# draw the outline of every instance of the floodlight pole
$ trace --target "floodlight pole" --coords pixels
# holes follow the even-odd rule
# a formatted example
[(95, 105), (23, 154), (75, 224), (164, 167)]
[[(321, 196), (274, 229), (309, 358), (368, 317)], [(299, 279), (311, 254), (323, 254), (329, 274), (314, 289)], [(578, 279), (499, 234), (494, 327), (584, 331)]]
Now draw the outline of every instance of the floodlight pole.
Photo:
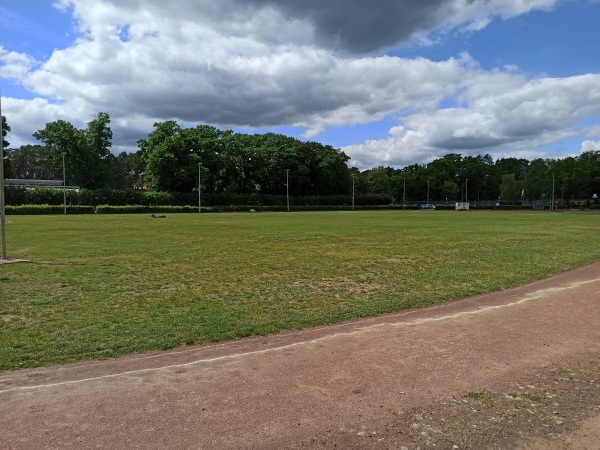
[(199, 162), (198, 165), (198, 210), (200, 214), (201, 212), (201, 162)]
[(0, 95), (0, 215), (2, 244), (1, 247), (1, 260), (7, 260), (6, 251), (6, 239), (5, 206), (4, 183), (4, 157), (2, 125), (1, 102), (1, 93)]
[(403, 210), (405, 209), (405, 202), (406, 184), (406, 180), (407, 179), (403, 178)]
[(286, 169), (286, 193), (287, 205), (287, 209), (288, 213), (290, 211), (289, 198), (289, 169)]
[(65, 161), (65, 157), (66, 153), (62, 152), (63, 173), (63, 198), (64, 212), (65, 216), (67, 214), (66, 195), (66, 174)]
[(356, 176), (352, 175), (352, 208), (353, 212), (355, 208), (355, 177)]
[(553, 173), (552, 178), (552, 198), (551, 211), (556, 209), (555, 206), (554, 193), (555, 195), (555, 177)]
[(468, 205), (468, 179), (466, 179), (465, 186), (465, 201)]
[(429, 205), (429, 190), (430, 182), (428, 179), (427, 184), (427, 199), (426, 204)]

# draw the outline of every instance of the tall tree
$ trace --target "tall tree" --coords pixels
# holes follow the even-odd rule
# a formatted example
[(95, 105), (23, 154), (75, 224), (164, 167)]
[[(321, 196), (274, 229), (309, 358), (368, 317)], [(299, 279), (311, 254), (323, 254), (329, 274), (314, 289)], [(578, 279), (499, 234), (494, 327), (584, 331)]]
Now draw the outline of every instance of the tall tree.
[(575, 171), (575, 175), (580, 181), (580, 190), (579, 194), (581, 198), (591, 199), (595, 193), (597, 197), (600, 193), (600, 150), (585, 151), (577, 157), (577, 167)]
[[(447, 198), (458, 199), (460, 190), (459, 185), (464, 185), (464, 179), (467, 178), (465, 167), (465, 161), (460, 154), (451, 153), (428, 164), (424, 172), (426, 175), (425, 185), (428, 180), (430, 189), (429, 198), (434, 201)], [(421, 196), (424, 200), (427, 194), (426, 193)]]
[(114, 156), (111, 151), (113, 133), (109, 125), (111, 121), (108, 113), (100, 112), (95, 119), (89, 122), (86, 130), (84, 131), (85, 135), (87, 151), (85, 152), (86, 160), (86, 168), (91, 174), (89, 185), (95, 187), (109, 187), (113, 184), (115, 175), (113, 171), (113, 164)]
[(87, 181), (85, 172), (80, 164), (79, 155), (83, 150), (85, 146), (85, 140), (83, 132), (74, 127), (71, 123), (63, 120), (59, 120), (53, 122), (47, 123), (44, 129), (33, 133), (34, 137), (46, 145), (49, 151), (49, 160), (56, 172), (62, 174), (63, 156), (64, 155), (65, 171), (69, 174), (68, 181), (69, 184), (78, 185), (86, 187)]
[(502, 176), (502, 185), (500, 186), (501, 196), (501, 200), (507, 202), (511, 204), (516, 204), (517, 202), (524, 194), (523, 182), (517, 180), (515, 174), (507, 174)]
[(154, 124), (154, 129), (147, 138), (138, 140), (138, 145), (140, 149), (140, 156), (146, 165), (145, 180), (150, 190), (157, 191), (188, 192), (193, 190), (197, 185), (198, 163), (202, 162), (199, 139), (194, 139), (190, 132), (183, 129), (174, 121), (167, 121)]
[(525, 159), (519, 159), (512, 157), (508, 158), (503, 158), (496, 161), (494, 165), (496, 170), (500, 177), (507, 174), (514, 174), (517, 180), (523, 179), (525, 171), (526, 171), (529, 165), (529, 161)]
[[(466, 180), (468, 178), (468, 196), (471, 201), (478, 200), (485, 198), (489, 199), (492, 191), (488, 186), (489, 178), (493, 173), (493, 160), (490, 155), (478, 155), (474, 157), (470, 156), (465, 157), (463, 161), (463, 167), (462, 172)], [(495, 198), (498, 191), (496, 190), (493, 195)], [(465, 190), (467, 187), (465, 183)]]
[(460, 189), (456, 182), (452, 180), (447, 180), (442, 183), (441, 189), (442, 198), (446, 200), (450, 199), (451, 200), (457, 200), (460, 196)]
[(349, 192), (351, 188), (351, 178), (347, 163), (350, 159), (345, 153), (340, 150), (328, 145), (324, 145), (311, 141), (310, 145), (316, 149), (316, 158), (318, 165), (317, 167), (318, 171), (309, 175), (312, 180), (313, 190), (312, 195), (328, 195), (345, 194)]
[(551, 192), (551, 182), (552, 176), (549, 169), (548, 160), (537, 158), (530, 162), (529, 166), (525, 172), (525, 184), (524, 186), (526, 193), (525, 197), (531, 200), (538, 200), (550, 198)]
[[(3, 149), (7, 149), (10, 144), (4, 139), (7, 134), (11, 130), (6, 120), (5, 116), (1, 116), (0, 125), (1, 123), (0, 130), (1, 128), (0, 138), (3, 144)], [(12, 166), (7, 154), (4, 154), (3, 162), (1, 160), (3, 172), (4, 177), (9, 177), (13, 176), (13, 171)]]
[(48, 147), (39, 145), (23, 145), (18, 149), (8, 150), (8, 158), (11, 164), (12, 170), (12, 177), (26, 179), (54, 179), (62, 177), (62, 172), (58, 170), (56, 166), (49, 161), (50, 157), (50, 151)]
[[(403, 196), (405, 194), (407, 201), (414, 200), (420, 200), (426, 198), (426, 170), (424, 166), (417, 164), (412, 164), (414, 165), (407, 166), (400, 170), (400, 176), (402, 180), (403, 188)], [(404, 193), (404, 187), (406, 188)]]
[(48, 123), (45, 128), (34, 133), (34, 137), (44, 143), (50, 150), (50, 160), (56, 169), (62, 168), (62, 159), (64, 155), (67, 183), (91, 189), (107, 187), (111, 186), (111, 170), (113, 157), (109, 150), (111, 145), (112, 133), (109, 126), (110, 118), (107, 113), (98, 113), (97, 118), (88, 123), (88, 128), (84, 130), (79, 130), (70, 123), (63, 120)]
[(7, 149), (9, 146), (11, 144), (4, 139), (11, 130), (10, 126), (8, 124), (5, 116), (1, 116), (1, 126), (2, 132), (1, 132), (3, 143), (3, 148)]
[(294, 138), (274, 133), (252, 135), (236, 134), (229, 130), (223, 131), (207, 125), (202, 125), (195, 128), (183, 129), (174, 121), (155, 124), (155, 128), (147, 138), (138, 140), (141, 156), (146, 164), (146, 181), (150, 189), (158, 191), (176, 191), (189, 192), (197, 187), (199, 164), (201, 164), (203, 191), (216, 193), (227, 192), (285, 195), (287, 178), (289, 174), (289, 194), (294, 195), (314, 195), (347, 194), (352, 184), (346, 163), (349, 158), (343, 152), (315, 142), (302, 142)]
[(379, 166), (374, 168), (363, 171), (361, 175), (366, 185), (369, 194), (381, 194), (388, 195), (392, 190), (391, 181), (391, 176), (394, 171), (395, 170), (390, 167)]
[(145, 166), (138, 152), (132, 153), (122, 152), (114, 159), (115, 187), (119, 189), (140, 189), (143, 187)]

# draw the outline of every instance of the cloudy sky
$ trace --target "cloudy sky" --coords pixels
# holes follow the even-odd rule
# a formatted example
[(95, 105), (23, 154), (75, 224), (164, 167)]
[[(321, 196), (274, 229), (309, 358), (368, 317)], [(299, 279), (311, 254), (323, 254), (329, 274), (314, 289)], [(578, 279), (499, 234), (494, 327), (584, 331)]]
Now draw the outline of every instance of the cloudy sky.
[(363, 169), (380, 165), (400, 167), (416, 163), (425, 163), (451, 152), (472, 155), (488, 153), (495, 157), (558, 158), (600, 148), (600, 0), (176, 0), (0, 0), (0, 84), (3, 112), (13, 130), (8, 137), (12, 147), (38, 142), (30, 135), (53, 120), (66, 120), (81, 128), (100, 111), (110, 113), (114, 135), (113, 152), (136, 150), (136, 139), (147, 136), (155, 122), (174, 119), (184, 126), (205, 124), (246, 133), (273, 131), (342, 148), (352, 159), (351, 164)]

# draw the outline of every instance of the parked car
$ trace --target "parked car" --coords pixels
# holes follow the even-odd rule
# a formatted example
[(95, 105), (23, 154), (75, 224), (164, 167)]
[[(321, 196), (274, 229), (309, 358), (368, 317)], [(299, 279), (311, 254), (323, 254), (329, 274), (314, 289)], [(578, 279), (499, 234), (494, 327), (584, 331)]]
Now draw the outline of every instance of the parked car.
[(423, 203), (425, 204), (420, 204), (420, 209), (436, 209), (435, 205), (433, 204), (427, 203)]

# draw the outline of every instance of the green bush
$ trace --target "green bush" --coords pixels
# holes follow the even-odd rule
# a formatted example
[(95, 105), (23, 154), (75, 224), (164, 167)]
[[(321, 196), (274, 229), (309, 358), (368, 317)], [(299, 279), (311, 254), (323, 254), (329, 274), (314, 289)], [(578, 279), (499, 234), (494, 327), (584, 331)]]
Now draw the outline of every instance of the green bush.
[[(55, 214), (64, 214), (64, 205), (53, 205), (43, 204), (41, 205), (16, 205), (18, 206), (8, 205), (5, 207), (7, 215), (32, 215)], [(95, 211), (94, 207), (90, 206), (67, 205), (67, 214), (93, 214)]]
[(6, 205), (53, 205), (62, 204), (64, 194), (62, 190), (47, 188), (37, 188), (33, 189), (11, 186), (5, 186), (5, 197)]
[[(216, 207), (214, 209), (220, 212), (249, 212), (253, 210), (257, 212), (270, 212), (287, 211), (287, 205), (283, 206), (259, 205), (228, 205), (230, 206)], [(352, 204), (338, 205), (295, 205), (290, 202), (290, 212), (307, 211), (352, 211)], [(403, 210), (402, 205), (355, 205), (354, 210)], [(418, 206), (414, 205), (406, 205), (404, 209), (418, 209)]]
[(91, 205), (95, 206), (104, 204), (108, 204), (116, 206), (133, 205), (146, 204), (144, 192), (132, 190), (100, 189), (96, 190), (82, 189), (80, 191), (74, 192), (70, 199), (73, 203), (85, 205)]
[[(81, 189), (77, 190), (68, 190), (66, 198), (68, 206), (91, 206), (95, 207), (99, 205), (126, 206), (136, 205), (152, 207), (156, 211), (157, 207), (171, 206), (196, 208), (198, 201), (198, 192), (180, 193), (158, 192), (147, 192), (128, 189)], [(279, 211), (287, 210), (288, 196), (282, 195), (223, 193), (216, 194), (202, 192), (202, 207), (215, 208), (224, 211), (244, 211), (249, 209)], [(61, 188), (27, 188), (12, 186), (5, 186), (6, 205), (63, 205), (64, 193)], [(289, 197), (290, 210), (305, 210), (307, 206), (312, 210), (326, 210), (351, 209), (352, 195), (332, 195), (328, 196), (309, 196)], [(392, 199), (385, 195), (368, 194), (370, 195), (356, 195), (354, 201), (355, 209), (401, 209), (401, 204), (397, 203), (390, 207)], [(532, 209), (533, 205), (507, 204), (503, 201), (499, 207), (494, 203), (486, 206), (471, 204), (471, 209), (492, 209), (525, 210)], [(596, 204), (589, 200), (572, 200), (568, 204), (560, 205), (561, 208), (600, 209), (600, 205)], [(454, 203), (447, 205), (437, 203), (436, 209), (454, 209)], [(405, 204), (405, 209), (418, 209), (419, 203)]]
[[(158, 206), (134, 205), (117, 206), (107, 205), (98, 205), (96, 208), (96, 213), (101, 214), (130, 214), (143, 213), (147, 214), (158, 213), (162, 214), (171, 213), (191, 213), (198, 212), (198, 206), (170, 206), (166, 205)], [(202, 212), (216, 212), (215, 208), (206, 207), (202, 207)]]
[[(103, 205), (122, 206), (132, 205), (155, 206), (169, 205), (174, 206), (196, 205), (198, 201), (198, 192), (180, 193), (158, 192), (146, 192), (127, 189), (101, 189), (95, 190), (85, 189), (67, 190), (67, 204), (93, 206)], [(202, 206), (217, 206), (234, 205), (243, 209), (247, 205), (282, 207), (287, 207), (288, 196), (282, 195), (223, 193), (216, 194), (202, 192)], [(26, 188), (11, 186), (6, 186), (6, 205), (57, 205), (63, 203), (64, 193), (62, 189), (44, 188)], [(332, 196), (317, 196), (289, 197), (290, 206), (347, 206), (352, 204), (352, 195), (334, 195)], [(355, 206), (362, 205), (386, 205), (391, 203), (392, 199), (384, 195), (356, 195), (355, 200)]]

